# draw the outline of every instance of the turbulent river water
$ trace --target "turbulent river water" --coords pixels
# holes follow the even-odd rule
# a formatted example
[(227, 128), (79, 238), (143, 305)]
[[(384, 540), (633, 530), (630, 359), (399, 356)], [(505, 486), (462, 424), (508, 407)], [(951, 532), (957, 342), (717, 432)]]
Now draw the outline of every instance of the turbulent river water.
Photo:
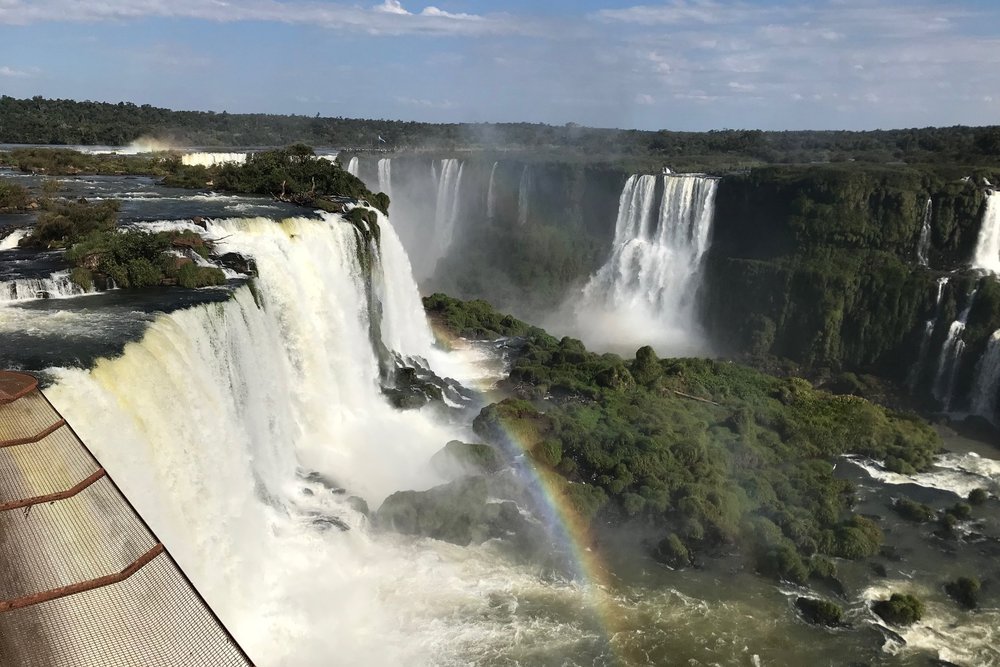
[[(844, 592), (821, 591), (847, 608), (849, 626), (829, 631), (801, 622), (792, 603), (801, 590), (764, 581), (735, 560), (707, 563), (703, 568), (673, 572), (643, 555), (642, 536), (617, 535), (603, 544), (612, 576), (599, 583), (517, 556), (497, 540), (466, 547), (373, 529), (352, 495), (374, 509), (394, 490), (425, 489), (443, 481), (427, 462), (451, 438), (470, 440), (472, 411), (429, 408), (404, 412), (393, 409), (379, 393), (379, 367), (371, 332), (392, 352), (425, 358), (438, 373), (484, 393), (503, 371), (501, 359), (489, 344), (468, 344), (448, 353), (438, 348), (423, 313), (406, 251), (386, 218), (370, 284), (359, 258), (355, 229), (340, 219), (256, 199), (166, 189), (144, 178), (80, 178), (63, 181), (66, 196), (122, 198), (122, 221), (154, 229), (191, 226), (194, 215), (204, 217), (205, 232), (224, 250), (253, 256), (260, 276), (252, 284), (236, 275), (222, 288), (84, 294), (73, 290), (0, 299), (0, 366), (36, 371), (48, 382), (47, 393), (99, 458), (258, 665), (759, 665), (926, 664), (929, 656), (968, 665), (1000, 663), (998, 591), (986, 589), (984, 612), (959, 612), (940, 587), (953, 573), (979, 572), (984, 580), (1000, 581), (1000, 503), (991, 498), (991, 519), (963, 526), (964, 540), (946, 544), (894, 519), (885, 508), (903, 484), (933, 507), (946, 507), (980, 485), (1000, 492), (998, 451), (946, 433), (949, 450), (933, 472), (914, 478), (893, 477), (874, 462), (843, 460), (837, 471), (859, 483), (862, 510), (885, 517), (887, 532), (904, 558), (884, 558), (885, 577), (843, 562)], [(889, 590), (917, 591), (930, 603), (928, 617), (901, 636), (881, 629), (867, 602)], [(28, 253), (0, 240), (0, 294), (16, 280), (51, 281), (63, 268), (58, 255)], [(367, 290), (375, 290), (383, 306), (374, 330)], [(0, 219), (0, 237), (29, 217)], [(700, 250), (685, 248), (685, 262), (696, 267)]]

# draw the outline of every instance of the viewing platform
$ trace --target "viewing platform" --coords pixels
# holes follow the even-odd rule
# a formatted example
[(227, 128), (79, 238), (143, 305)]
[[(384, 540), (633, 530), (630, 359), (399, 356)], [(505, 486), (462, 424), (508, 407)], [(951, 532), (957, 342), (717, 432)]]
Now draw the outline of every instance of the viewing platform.
[(0, 370), (0, 624), (0, 665), (65, 666), (173, 665), (240, 666), (253, 664), (99, 463), (39, 389), (35, 377)]

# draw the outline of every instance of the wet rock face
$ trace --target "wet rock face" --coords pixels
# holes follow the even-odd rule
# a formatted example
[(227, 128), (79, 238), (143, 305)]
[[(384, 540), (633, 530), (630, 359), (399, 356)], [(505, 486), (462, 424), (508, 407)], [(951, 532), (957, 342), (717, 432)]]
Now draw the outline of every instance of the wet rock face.
[(257, 276), (257, 269), (256, 262), (250, 257), (234, 252), (228, 252), (214, 258), (221, 265), (237, 273), (254, 276)]
[(433, 456), (430, 462), (433, 469), (444, 478), (453, 479), (469, 474), (493, 474), (500, 471), (504, 467), (504, 463), (498, 451), (489, 445), (474, 443), (466, 443), (453, 440)]
[(513, 501), (494, 501), (489, 498), (487, 480), (482, 477), (467, 477), (422, 492), (414, 491), (397, 492), (386, 499), (375, 515), (375, 525), (404, 534), (428, 537), (463, 546), (483, 542), (487, 539), (505, 537), (526, 532), (531, 528)]

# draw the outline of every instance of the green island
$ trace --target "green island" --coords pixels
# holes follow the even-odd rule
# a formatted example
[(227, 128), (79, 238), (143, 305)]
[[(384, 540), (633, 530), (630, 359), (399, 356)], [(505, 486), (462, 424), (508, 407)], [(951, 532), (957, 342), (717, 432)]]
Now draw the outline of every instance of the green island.
[(854, 395), (837, 395), (813, 388), (804, 378), (777, 378), (736, 363), (698, 359), (658, 359), (649, 347), (640, 348), (632, 359), (588, 352), (578, 340), (553, 338), (543, 331), (495, 311), (482, 301), (462, 302), (437, 293), (424, 301), (430, 318), (454, 334), (479, 337), (520, 336), (524, 342), (501, 389), (510, 396), (483, 409), (474, 424), (477, 436), (509, 457), (523, 448), (541, 473), (558, 486), (564, 498), (586, 522), (641, 525), (656, 537), (647, 544), (655, 558), (678, 568), (737, 551), (761, 575), (799, 583), (836, 577), (834, 558), (863, 559), (878, 554), (883, 538), (877, 520), (854, 513), (852, 484), (833, 476), (833, 462), (842, 455), (855, 454), (882, 461), (896, 471), (926, 470), (942, 443), (927, 423), (916, 415), (893, 412)]

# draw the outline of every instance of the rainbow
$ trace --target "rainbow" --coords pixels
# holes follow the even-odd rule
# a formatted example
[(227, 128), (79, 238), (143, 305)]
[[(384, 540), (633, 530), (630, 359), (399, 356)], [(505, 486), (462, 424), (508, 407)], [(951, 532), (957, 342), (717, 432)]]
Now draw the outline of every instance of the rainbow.
[[(553, 471), (535, 465), (530, 455), (531, 445), (514, 429), (504, 425), (503, 430), (512, 455), (522, 455), (526, 463), (522, 468), (531, 495), (551, 536), (570, 556), (573, 578), (581, 584), (591, 607), (599, 619), (608, 651), (616, 659), (614, 664), (627, 665), (647, 664), (648, 660), (635, 648), (623, 643), (629, 632), (625, 622), (626, 612), (613, 595), (615, 577), (599, 551), (589, 520), (576, 509), (565, 494), (566, 480)], [(453, 334), (430, 318), (433, 331), (438, 340), (446, 346), (453, 349), (467, 345), (467, 341)], [(489, 404), (503, 399), (496, 390), (484, 383), (476, 387)]]

